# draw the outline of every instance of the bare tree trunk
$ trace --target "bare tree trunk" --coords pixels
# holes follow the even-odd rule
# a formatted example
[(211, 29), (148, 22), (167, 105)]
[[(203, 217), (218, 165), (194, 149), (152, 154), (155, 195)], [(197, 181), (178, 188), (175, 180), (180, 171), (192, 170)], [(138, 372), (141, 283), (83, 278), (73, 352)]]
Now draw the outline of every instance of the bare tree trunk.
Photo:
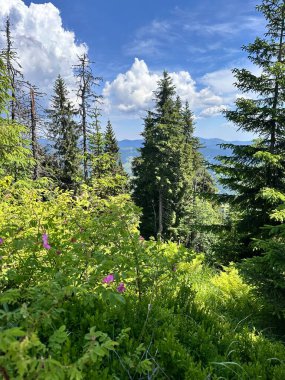
[(83, 160), (84, 174), (84, 178), (85, 182), (87, 181), (88, 177), (88, 170), (87, 151), (87, 134), (86, 115), (86, 109), (84, 96), (86, 96), (83, 93), (82, 100), (82, 124), (83, 142)]

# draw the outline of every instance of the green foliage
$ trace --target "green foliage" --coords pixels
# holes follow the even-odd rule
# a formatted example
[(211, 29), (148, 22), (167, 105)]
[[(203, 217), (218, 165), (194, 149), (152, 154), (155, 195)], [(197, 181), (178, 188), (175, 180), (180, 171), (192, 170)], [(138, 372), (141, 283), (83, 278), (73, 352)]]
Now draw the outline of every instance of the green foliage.
[(54, 93), (51, 106), (47, 113), (49, 120), (48, 129), (54, 145), (56, 164), (54, 176), (59, 186), (66, 189), (74, 189), (76, 186), (76, 182), (78, 174), (78, 169), (79, 163), (78, 156), (79, 152), (77, 146), (78, 137), (77, 136), (78, 128), (74, 120), (75, 110), (74, 110), (68, 97), (68, 92), (64, 81), (59, 75), (54, 84)]
[(285, 254), (285, 227), (284, 223), (285, 217), (284, 194), (270, 189), (264, 189), (263, 196), (274, 203), (278, 201), (283, 203), (278, 208), (271, 213), (271, 221), (279, 224), (275, 225), (268, 225), (264, 227), (268, 234), (269, 238), (265, 239), (257, 239), (253, 242), (255, 248), (262, 251), (261, 255), (250, 259), (244, 260), (241, 266), (244, 275), (246, 279), (255, 285), (255, 289), (260, 298), (266, 300), (266, 304), (270, 307), (272, 313), (280, 318), (282, 323), (285, 317)]
[[(185, 229), (187, 218), (189, 221), (189, 212), (193, 212), (195, 193), (201, 190), (203, 181), (206, 177), (201, 156), (198, 151), (198, 140), (192, 136), (194, 127), (193, 116), (187, 103), (184, 108), (179, 98), (174, 99), (176, 92), (169, 74), (164, 72), (163, 77), (158, 83), (158, 87), (155, 92), (156, 112), (149, 112), (145, 120), (145, 128), (143, 133), (144, 144), (140, 151), (140, 156), (134, 160), (133, 167), (134, 178), (132, 182), (134, 202), (142, 208), (142, 219), (141, 230), (143, 235), (148, 238), (152, 236), (167, 239), (171, 238), (177, 241), (182, 241), (189, 245), (195, 245), (191, 239), (191, 231)], [(204, 186), (204, 191), (209, 190), (209, 186)]]
[(25, 137), (28, 132), (26, 128), (13, 121), (4, 118), (7, 108), (8, 103), (11, 98), (9, 94), (10, 86), (10, 80), (7, 72), (7, 68), (2, 59), (3, 53), (0, 57), (0, 112), (2, 116), (0, 118), (0, 175), (12, 175), (15, 180), (22, 178), (28, 175), (32, 167), (33, 163), (29, 147), (30, 142)]
[(245, 69), (233, 69), (236, 80), (235, 86), (244, 94), (255, 94), (251, 100), (247, 96), (238, 98), (236, 102), (236, 109), (225, 111), (226, 118), (244, 131), (254, 133), (259, 139), (251, 146), (223, 144), (223, 148), (231, 148), (233, 152), (231, 157), (221, 156), (219, 165), (214, 165), (214, 169), (220, 176), (220, 182), (226, 186), (231, 192), (227, 198), (239, 213), (240, 217), (236, 225), (236, 230), (240, 243), (236, 247), (241, 249), (235, 253), (235, 257), (243, 258), (261, 254), (262, 250), (253, 248), (252, 239), (265, 239), (269, 237), (267, 229), (262, 229), (263, 226), (270, 223), (270, 214), (280, 203), (279, 199), (268, 198), (263, 190), (267, 187), (274, 191), (285, 192), (284, 153), (284, 135), (285, 65), (284, 60), (285, 44), (284, 35), (285, 31), (284, 16), (285, 3), (281, 0), (263, 0), (261, 5), (256, 8), (263, 13), (267, 23), (266, 32), (264, 39), (258, 38), (252, 43), (242, 48), (248, 53), (249, 60), (260, 69), (261, 73), (256, 75)]
[(120, 176), (125, 178), (125, 183), (127, 182), (127, 178), (121, 162), (118, 144), (110, 121), (109, 120), (104, 135), (101, 131), (101, 128), (99, 118), (100, 115), (97, 109), (92, 117), (94, 117), (94, 121), (93, 125), (95, 129), (94, 133), (89, 137), (90, 157), (89, 159), (91, 163), (91, 180), (106, 178), (115, 176), (116, 177)]
[(31, 170), (32, 169), (33, 161), (29, 147), (29, 141), (23, 137), (27, 134), (27, 129), (23, 126), (17, 124), (8, 120), (0, 118), (0, 174), (12, 175), (16, 179), (27, 177)]
[(7, 70), (3, 60), (3, 55), (0, 55), (0, 111), (1, 113), (7, 110), (6, 109), (7, 102), (10, 98), (8, 94), (9, 94), (10, 84), (9, 78), (7, 74)]
[[(0, 272), (0, 373), (4, 379), (133, 379), (203, 379), (207, 378), (245, 379), (250, 378), (283, 379), (285, 371), (284, 357), (285, 349), (281, 343), (270, 341), (253, 327), (262, 308), (251, 287), (244, 284), (235, 267), (225, 268), (224, 272), (217, 273), (203, 264), (203, 255), (196, 256), (189, 250), (172, 242), (164, 243), (141, 239), (138, 231), (139, 219), (138, 209), (126, 195), (108, 196), (101, 197), (97, 188), (84, 186), (76, 196), (58, 189), (52, 190), (47, 180), (12, 183), (10, 178), (3, 178), (0, 183)], [(123, 282), (125, 292), (120, 290)]]

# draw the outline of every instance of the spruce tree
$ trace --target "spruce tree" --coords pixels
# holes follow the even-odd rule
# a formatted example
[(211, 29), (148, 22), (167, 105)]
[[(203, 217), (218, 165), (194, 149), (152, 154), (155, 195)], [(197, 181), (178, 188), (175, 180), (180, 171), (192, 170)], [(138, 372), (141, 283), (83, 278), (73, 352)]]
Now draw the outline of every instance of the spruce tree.
[(114, 131), (111, 124), (110, 120), (108, 120), (104, 136), (105, 136), (105, 139), (104, 152), (112, 155), (117, 158), (118, 158), (119, 150), (117, 139), (116, 139)]
[(118, 142), (111, 124), (110, 120), (108, 120), (106, 128), (104, 135), (104, 152), (109, 155), (110, 163), (110, 169), (113, 174), (118, 173), (125, 175), (125, 173), (121, 162), (120, 157)]
[(141, 232), (146, 237), (152, 236), (179, 239), (181, 222), (185, 215), (186, 206), (183, 201), (189, 201), (189, 194), (192, 190), (194, 153), (193, 149), (192, 120), (187, 107), (187, 119), (179, 98), (175, 98), (176, 92), (171, 78), (168, 73), (164, 71), (162, 79), (158, 83), (158, 87), (155, 93), (155, 111), (149, 111), (144, 121), (145, 125), (143, 134), (144, 140), (143, 146), (140, 150), (140, 156), (134, 160), (133, 167), (134, 178), (133, 183), (133, 196), (136, 204), (142, 207), (142, 215)]
[(104, 153), (104, 136), (101, 129), (100, 117), (101, 115), (99, 109), (96, 107), (93, 114), (91, 116), (92, 121), (90, 126), (94, 129), (92, 133), (90, 133), (89, 140), (90, 155), (91, 171), (91, 178), (93, 177), (98, 178), (102, 177), (106, 170), (106, 161)]
[(240, 239), (240, 258), (255, 255), (262, 251), (253, 249), (252, 244), (253, 238), (262, 239), (268, 237), (268, 230), (260, 228), (270, 222), (270, 214), (280, 203), (280, 199), (273, 193), (277, 191), (284, 192), (285, 188), (284, 156), (285, 150), (285, 112), (284, 108), (285, 94), (285, 48), (284, 33), (285, 29), (284, 20), (285, 5), (283, 0), (265, 0), (256, 8), (262, 12), (267, 22), (265, 38), (256, 38), (255, 42), (243, 47), (248, 54), (249, 60), (261, 70), (261, 74), (257, 75), (246, 69), (233, 69), (236, 80), (236, 86), (243, 93), (255, 93), (254, 98), (238, 98), (235, 110), (229, 110), (225, 112), (226, 118), (237, 125), (240, 130), (254, 133), (259, 137), (252, 146), (223, 144), (223, 148), (231, 148), (233, 152), (231, 157), (220, 156), (221, 164), (214, 167), (217, 173), (221, 175), (221, 181), (231, 192), (226, 199), (236, 206), (239, 213), (239, 220), (236, 226)]
[(53, 146), (58, 168), (57, 179), (61, 187), (65, 189), (74, 189), (76, 185), (76, 178), (78, 174), (78, 150), (77, 146), (78, 140), (78, 127), (74, 120), (75, 111), (68, 97), (68, 93), (65, 82), (61, 76), (58, 76), (55, 82), (54, 89), (54, 95), (52, 96), (51, 107), (47, 112), (48, 118), (49, 118), (48, 129), (50, 136), (54, 144)]

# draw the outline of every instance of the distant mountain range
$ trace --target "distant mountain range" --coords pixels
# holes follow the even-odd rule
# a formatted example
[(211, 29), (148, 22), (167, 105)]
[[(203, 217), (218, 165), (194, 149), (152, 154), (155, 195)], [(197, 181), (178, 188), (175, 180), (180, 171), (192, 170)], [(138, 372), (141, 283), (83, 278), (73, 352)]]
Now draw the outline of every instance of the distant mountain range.
[[(199, 138), (200, 144), (201, 146), (200, 151), (203, 155), (206, 161), (210, 163), (215, 163), (215, 157), (222, 155), (231, 155), (231, 149), (221, 149), (219, 145), (225, 143), (237, 145), (247, 145), (251, 144), (251, 141), (227, 141), (220, 139), (216, 138), (208, 139), (203, 138)], [(118, 142), (120, 150), (122, 163), (127, 173), (131, 176), (132, 170), (132, 160), (140, 154), (138, 149), (142, 147), (143, 143), (142, 139), (133, 140), (129, 140), (125, 139)], [(40, 139), (39, 141), (42, 146), (46, 146), (49, 144), (49, 140), (45, 139)], [(220, 191), (223, 192), (223, 190), (217, 182), (217, 185)], [(215, 177), (214, 173), (211, 174)]]
[[(201, 146), (200, 151), (203, 155), (206, 161), (213, 163), (215, 162), (215, 157), (219, 155), (231, 155), (231, 149), (221, 149), (219, 145), (225, 143), (237, 145), (248, 145), (252, 143), (249, 141), (227, 141), (220, 139), (216, 138), (208, 139), (203, 138), (199, 138)], [(143, 142), (142, 138), (138, 140), (125, 140), (119, 141), (119, 146), (123, 165), (128, 174), (131, 174), (131, 165), (133, 158), (139, 155), (138, 149), (142, 147)]]

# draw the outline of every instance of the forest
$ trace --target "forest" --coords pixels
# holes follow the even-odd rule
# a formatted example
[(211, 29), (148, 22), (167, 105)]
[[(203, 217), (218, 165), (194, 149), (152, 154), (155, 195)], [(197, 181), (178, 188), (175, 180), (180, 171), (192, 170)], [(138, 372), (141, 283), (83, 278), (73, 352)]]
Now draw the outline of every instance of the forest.
[[(63, 77), (59, 75), (55, 81), (51, 98), (47, 100), (40, 89), (27, 81), (22, 73), (18, 51), (14, 48), (13, 25), (8, 17), (3, 26), (6, 44), (1, 47), (0, 62), (0, 378), (4, 380), (21, 379), (79, 380), (83, 379), (114, 380), (165, 379), (184, 380), (285, 380), (285, 49), (285, 0), (264, 0), (256, 8), (266, 21), (266, 33), (242, 48), (258, 73), (242, 68), (234, 68), (235, 85), (244, 96), (237, 98), (233, 109), (224, 109), (224, 117), (239, 129), (256, 135), (251, 145), (223, 144), (222, 149), (231, 149), (232, 154), (217, 157), (217, 163), (206, 163), (200, 151), (199, 139), (195, 135), (195, 117), (188, 103), (181, 100), (168, 72), (164, 70), (153, 94), (154, 107), (146, 111), (143, 121), (143, 145), (132, 164), (132, 176), (125, 173), (111, 119), (102, 126), (102, 99), (98, 89), (103, 78), (95, 75), (94, 65), (87, 54), (80, 55), (73, 71), (77, 85), (76, 102)], [(213, 171), (224, 191), (218, 191)]]

